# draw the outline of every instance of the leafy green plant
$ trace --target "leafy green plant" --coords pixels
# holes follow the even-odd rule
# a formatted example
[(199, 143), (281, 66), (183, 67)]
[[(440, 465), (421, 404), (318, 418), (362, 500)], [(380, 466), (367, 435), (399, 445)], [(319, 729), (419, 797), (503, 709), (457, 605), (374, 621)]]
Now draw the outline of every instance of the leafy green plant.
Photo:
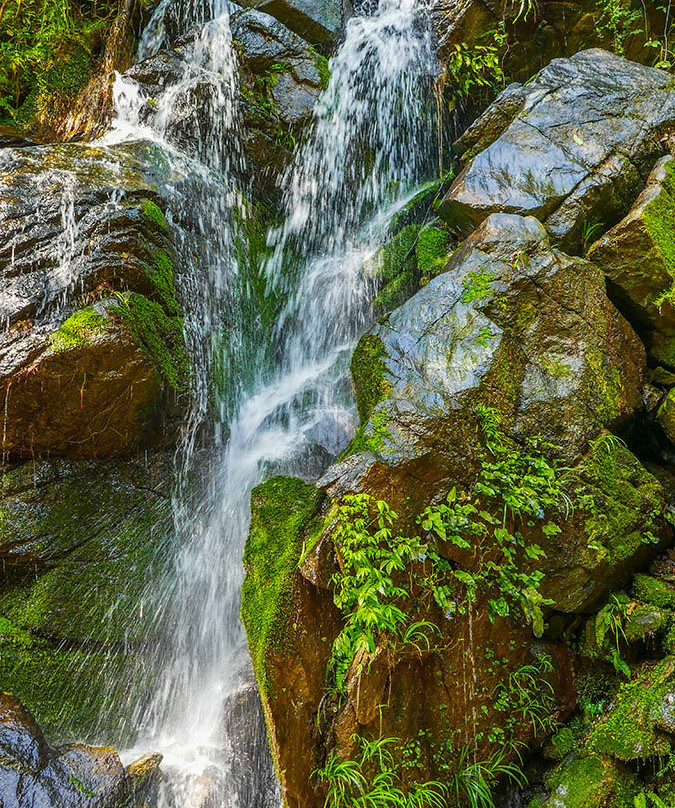
[(352, 760), (342, 760), (335, 752), (331, 752), (324, 766), (315, 771), (314, 775), (326, 785), (325, 808), (445, 808), (448, 786), (437, 781), (415, 783), (404, 788), (400, 765), (396, 762), (391, 748), (399, 743), (399, 738), (378, 738), (370, 740), (356, 734), (353, 738), (357, 745), (357, 758)]
[[(528, 540), (521, 530), (522, 525), (532, 528), (538, 525), (543, 534), (551, 537), (560, 532), (560, 528), (546, 517), (546, 511), (569, 509), (569, 500), (563, 492), (558, 464), (545, 456), (544, 451), (553, 448), (535, 439), (527, 439), (523, 448), (500, 432), (498, 411), (479, 404), (476, 410), (488, 451), (480, 455), (480, 470), (472, 491), (458, 493), (454, 488), (448, 495), (446, 503), (426, 509), (420, 519), (423, 529), (437, 538), (472, 553), (471, 571), (453, 568), (449, 574), (465, 587), (466, 599), (469, 603), (475, 601), (478, 589), (492, 593), (488, 605), (490, 619), (509, 616), (514, 605), (519, 605), (523, 614), (532, 625), (536, 636), (541, 636), (544, 627), (542, 607), (548, 604), (538, 591), (544, 573), (530, 567), (545, 554), (538, 545)], [(457, 607), (453, 587), (438, 585), (434, 587), (434, 596), (438, 604), (447, 611)]]
[[(560, 530), (545, 514), (566, 505), (557, 464), (543, 454), (549, 447), (532, 438), (521, 447), (501, 433), (499, 411), (480, 405), (476, 411), (487, 449), (481, 454), (478, 478), (470, 491), (450, 490), (444, 502), (427, 507), (418, 519), (426, 538), (402, 536), (394, 530), (398, 516), (387, 503), (364, 494), (344, 496), (332, 514), (332, 536), (340, 571), (333, 576), (334, 602), (342, 612), (346, 623), (333, 644), (328, 673), (335, 693), (344, 693), (352, 664), (357, 660), (356, 677), (366, 670), (377, 646), (391, 650), (402, 645), (412, 645), (420, 654), (432, 648), (431, 638), (439, 629), (428, 620), (416, 621), (412, 590), (417, 589), (416, 600), (431, 598), (447, 617), (466, 612), (477, 599), (478, 590), (488, 593), (488, 616), (491, 621), (508, 616), (518, 606), (538, 637), (544, 630), (543, 607), (548, 603), (538, 591), (543, 573), (532, 566), (544, 555), (542, 549), (522, 532), (522, 526), (537, 527), (547, 536), (555, 536)], [(462, 568), (439, 552), (440, 543), (449, 544), (466, 553), (471, 561)]]
[(651, 808), (671, 808), (673, 807), (652, 791), (643, 791), (634, 798), (634, 804), (635, 808), (647, 808), (651, 805)]
[(601, 13), (596, 24), (597, 31), (600, 36), (611, 39), (613, 49), (620, 55), (624, 55), (627, 40), (632, 36), (636, 36), (643, 33), (644, 29), (640, 27), (644, 16), (643, 8), (630, 0), (596, 0)]
[[(399, 575), (427, 557), (429, 549), (418, 537), (410, 538), (396, 535), (393, 528), (397, 515), (386, 502), (376, 500), (365, 494), (345, 496), (336, 511), (333, 538), (340, 569), (333, 577), (334, 601), (346, 617), (346, 624), (334, 642), (329, 667), (338, 693), (345, 689), (347, 672), (356, 656), (363, 660), (374, 652), (378, 638), (387, 638), (391, 644), (399, 641), (411, 643), (419, 650), (424, 642), (429, 646), (429, 638), (425, 631), (431, 624), (426, 620), (409, 625), (409, 616), (401, 605), (410, 598), (409, 586), (393, 578), (395, 574)], [(363, 661), (358, 672), (362, 671)]]
[(450, 107), (468, 98), (480, 94), (492, 95), (504, 82), (504, 75), (501, 65), (499, 47), (494, 45), (480, 44), (469, 45), (465, 43), (455, 43), (446, 57), (445, 80), (451, 88)]
[[(71, 95), (79, 88), (89, 72), (91, 58), (100, 51), (105, 33), (119, 6), (115, 0), (82, 4), (69, 0), (6, 0), (0, 4), (0, 116), (11, 119), (26, 118), (38, 111), (40, 97), (53, 91)], [(29, 99), (25, 109), (19, 117), (19, 110)]]
[(599, 649), (607, 649), (611, 661), (616, 671), (630, 678), (631, 674), (630, 666), (621, 658), (620, 649), (621, 641), (627, 639), (623, 628), (631, 603), (626, 593), (611, 593), (607, 604), (599, 611), (595, 618), (595, 639)]
[(557, 725), (552, 713), (555, 703), (553, 687), (546, 677), (553, 668), (550, 658), (541, 654), (535, 662), (524, 665), (509, 674), (506, 680), (498, 683), (493, 694), (494, 708), (504, 716), (503, 721), (491, 731), (490, 740), (496, 743), (502, 753), (509, 750), (520, 756), (519, 743), (516, 739), (519, 732), (525, 727), (531, 727), (534, 737), (545, 737), (551, 733)]
[(470, 808), (494, 808), (495, 804), (493, 794), (497, 781), (506, 779), (520, 787), (525, 786), (526, 780), (519, 765), (505, 761), (503, 752), (499, 751), (484, 761), (471, 760), (469, 750), (464, 746), (460, 751), (455, 772), (451, 779), (449, 788), (455, 798), (456, 804)]

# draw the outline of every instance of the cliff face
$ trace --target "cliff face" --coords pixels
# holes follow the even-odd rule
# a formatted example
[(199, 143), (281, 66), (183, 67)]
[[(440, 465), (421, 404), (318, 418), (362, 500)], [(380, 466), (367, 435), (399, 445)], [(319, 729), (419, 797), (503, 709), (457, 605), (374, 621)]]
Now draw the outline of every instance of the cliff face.
[[(621, 15), (597, 2), (504, 4), (467, 1), (430, 8), (438, 37), (441, 173), (396, 215), (389, 240), (371, 261), (377, 323), (359, 341), (350, 363), (361, 424), (350, 446), (317, 482), (274, 476), (254, 491), (241, 608), (283, 798), (287, 806), (483, 805), (506, 785), (523, 786), (526, 763), (536, 806), (633, 806), (633, 799), (673, 798), (672, 776), (645, 766), (673, 752), (673, 654), (672, 464), (675, 453), (675, 379), (673, 307), (675, 186), (669, 144), (675, 125), (675, 94), (671, 74), (650, 67), (665, 22), (662, 9), (621, 4)], [(134, 706), (148, 701), (155, 685), (146, 653), (157, 627), (143, 606), (147, 582), (164, 574), (173, 551), (174, 453), (197, 382), (190, 354), (191, 271), (211, 250), (199, 216), (171, 213), (189, 183), (189, 165), (169, 161), (155, 142), (89, 143), (110, 125), (114, 70), (125, 71), (144, 97), (138, 123), (152, 124), (159, 96), (199, 51), (203, 26), (182, 30), (179, 9), (166, 13), (163, 48), (132, 66), (137, 40), (153, 9), (127, 3), (75, 11), (68, 38), (20, 70), (0, 68), (0, 393), (2, 454), (0, 508), (0, 688), (11, 692), (0, 705), (0, 800), (40, 794), (52, 805), (143, 806), (157, 799), (157, 758), (125, 768), (110, 748), (48, 745), (35, 719), (56, 743), (105, 737), (121, 746), (135, 738)], [(240, 81), (241, 144), (247, 160), (238, 183), (251, 194), (237, 209), (240, 262), (254, 298), (250, 330), (268, 331), (281, 296), (267, 289), (260, 269), (281, 214), (280, 187), (329, 77), (328, 59), (349, 14), (369, 5), (275, 0), (231, 9), (231, 29)], [(211, 90), (198, 79), (169, 133), (177, 147), (199, 151)], [(20, 33), (0, 35), (0, 47), (30, 29), (23, 2), (1, 6)], [(259, 714), (247, 689), (229, 723), (254, 724)], [(246, 369), (213, 367), (216, 386), (236, 388)], [(237, 146), (225, 138), (217, 145), (237, 163)], [(255, 770), (255, 745), (236, 765)], [(228, 311), (224, 341), (241, 312)]]
[[(509, 766), (540, 744), (575, 709), (583, 654), (577, 656), (573, 630), (671, 542), (672, 478), (667, 470), (672, 445), (667, 435), (670, 369), (669, 300), (672, 278), (662, 212), (667, 207), (670, 156), (662, 158), (664, 137), (675, 121), (675, 98), (670, 77), (595, 49), (553, 62), (524, 87), (511, 85), (457, 143), (464, 165), (437, 208), (450, 231), (467, 237), (449, 258), (437, 265), (436, 276), (362, 338), (353, 357), (351, 374), (361, 415), (361, 430), (341, 460), (327, 471), (317, 488), (282, 478), (262, 485), (256, 492), (241, 615), (249, 632), (277, 767), (288, 806), (339, 803), (338, 789), (376, 793), (378, 768), (410, 797), (431, 781), (441, 798), (465, 805), (477, 770), (492, 788), (501, 778), (519, 783), (518, 770)], [(640, 785), (617, 762), (653, 756), (649, 748), (618, 753), (604, 742), (591, 740), (581, 751), (586, 780), (569, 804), (603, 805), (608, 793), (631, 800)], [(626, 716), (611, 718), (593, 737), (615, 738), (609, 723), (631, 723), (650, 733), (623, 694)], [(335, 761), (351, 759), (364, 783), (344, 785)], [(572, 769), (557, 776), (552, 806), (576, 776)], [(365, 751), (368, 742), (385, 743), (387, 754), (376, 766)], [(614, 661), (620, 671), (624, 628), (618, 629)], [(659, 743), (670, 750), (669, 727), (658, 722)], [(626, 610), (650, 607), (625, 595)], [(611, 658), (602, 638), (594, 659)], [(280, 566), (270, 571), (266, 559), (270, 550)], [(284, 563), (271, 547), (285, 546)]]

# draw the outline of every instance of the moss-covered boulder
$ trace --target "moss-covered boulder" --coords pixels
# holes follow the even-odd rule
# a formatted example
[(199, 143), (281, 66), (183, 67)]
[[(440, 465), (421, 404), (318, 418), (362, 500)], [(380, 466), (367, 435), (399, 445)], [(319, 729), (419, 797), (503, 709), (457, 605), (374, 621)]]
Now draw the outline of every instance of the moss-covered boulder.
[(595, 728), (588, 742), (589, 750), (600, 755), (626, 761), (652, 758), (667, 754), (671, 751), (675, 729), (675, 659), (667, 657), (654, 668), (647, 668), (634, 680), (624, 685), (617, 696), (615, 705), (606, 719)]
[(550, 782), (550, 796), (543, 800), (533, 799), (527, 808), (610, 808), (634, 808), (633, 800), (640, 790), (637, 779), (633, 773), (614, 762), (591, 755), (583, 755), (575, 758), (556, 771)]
[(153, 628), (142, 605), (147, 582), (162, 574), (173, 524), (170, 500), (171, 461), (160, 456), (146, 462), (45, 461), (4, 468), (0, 482), (0, 687), (20, 697), (54, 739), (59, 742), (100, 737), (98, 727), (104, 725), (108, 738), (127, 743), (136, 731), (120, 712), (120, 702), (130, 704), (129, 691), (142, 703), (149, 686), (141, 647)]
[(568, 59), (556, 59), (522, 88), (515, 87), (504, 92), (489, 111), (464, 134), (457, 145), (470, 158), (444, 199), (439, 212), (458, 233), (467, 234), (494, 211), (537, 216), (545, 225), (555, 241), (569, 251), (579, 251), (589, 227), (613, 225), (627, 210), (644, 183), (642, 179), (662, 153), (658, 140), (663, 131), (675, 122), (675, 91), (668, 73), (636, 64), (598, 49), (583, 51)]
[[(305, 805), (314, 793), (310, 777), (316, 761), (314, 753), (306, 747), (307, 733), (315, 720), (316, 694), (321, 692), (325, 676), (326, 655), (339, 629), (339, 615), (325, 586), (331, 572), (315, 570), (300, 575), (300, 567), (311, 563), (304, 560), (317, 539), (322, 524), (318, 514), (322, 496), (315, 486), (295, 478), (275, 477), (254, 489), (251, 502), (252, 524), (244, 555), (244, 564), (247, 575), (243, 586), (241, 614), (245, 626), (268, 729), (268, 735), (279, 779), (288, 806)], [(310, 582), (318, 577), (325, 585), (317, 588)], [(293, 766), (285, 765), (292, 760)]]
[(628, 420), (640, 404), (639, 389), (645, 370), (644, 350), (631, 328), (607, 299), (602, 272), (586, 261), (570, 258), (551, 247), (544, 229), (535, 219), (494, 214), (454, 253), (443, 272), (374, 328), (355, 351), (352, 370), (360, 411), (368, 416), (351, 456), (328, 473), (324, 482), (331, 494), (356, 490), (375, 491), (385, 484), (392, 489), (395, 507), (406, 497), (406, 509), (423, 508), (436, 490), (449, 490), (456, 481), (469, 477), (476, 451), (474, 418), (469, 414), (479, 402), (498, 408), (514, 436), (538, 435), (558, 448), (554, 451), (568, 463), (577, 464), (606, 427), (618, 428)]

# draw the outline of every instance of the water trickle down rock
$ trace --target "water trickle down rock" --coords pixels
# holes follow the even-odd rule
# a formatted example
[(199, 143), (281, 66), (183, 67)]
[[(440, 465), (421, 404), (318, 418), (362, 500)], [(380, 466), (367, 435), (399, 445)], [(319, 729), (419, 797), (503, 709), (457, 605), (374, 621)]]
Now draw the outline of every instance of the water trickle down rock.
[(2, 449), (6, 457), (30, 457), (48, 452), (83, 457), (113, 457), (158, 440), (167, 392), (185, 388), (187, 368), (183, 343), (181, 313), (174, 285), (174, 254), (171, 236), (157, 191), (160, 176), (169, 171), (160, 151), (149, 144), (103, 148), (74, 145), (12, 149), (0, 151), (0, 270), (2, 281), (0, 312), (6, 329), (0, 338), (0, 369), (3, 418)]
[(555, 59), (525, 86), (514, 85), (506, 90), (456, 144), (466, 164), (442, 202), (440, 212), (457, 232), (465, 235), (492, 212), (531, 214), (543, 221), (555, 242), (568, 251), (579, 252), (586, 227), (614, 224), (628, 209), (657, 158), (664, 153), (658, 139), (675, 120), (675, 89), (668, 73), (636, 64), (604, 51), (595, 49), (581, 52), (569, 59)]

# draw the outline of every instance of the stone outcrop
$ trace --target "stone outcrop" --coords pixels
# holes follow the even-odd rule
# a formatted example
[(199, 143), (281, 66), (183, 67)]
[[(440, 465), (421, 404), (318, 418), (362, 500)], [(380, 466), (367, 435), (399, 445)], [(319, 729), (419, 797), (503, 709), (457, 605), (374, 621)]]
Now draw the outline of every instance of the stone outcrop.
[(6, 457), (25, 458), (51, 453), (79, 457), (110, 457), (126, 455), (137, 448), (155, 444), (161, 439), (169, 401), (187, 386), (188, 374), (181, 309), (174, 283), (174, 242), (156, 190), (159, 177), (168, 170), (155, 146), (147, 145), (103, 148), (70, 145), (2, 150), (0, 157), (0, 272), (4, 281), (0, 293), (0, 310), (7, 329), (0, 337), (0, 392), (4, 411), (2, 450)]
[[(618, 309), (610, 262), (574, 257), (592, 239), (625, 216), (664, 149), (660, 139), (675, 122), (675, 98), (669, 76), (598, 50), (554, 62), (530, 83), (510, 87), (460, 141), (466, 165), (445, 196), (439, 212), (465, 241), (407, 302), (387, 314), (360, 341), (352, 359), (352, 377), (362, 425), (348, 451), (314, 487), (292, 479), (273, 479), (254, 492), (252, 529), (245, 557), (247, 572), (242, 608), (286, 805), (292, 808), (322, 804), (325, 794), (314, 771), (332, 757), (355, 759), (355, 736), (398, 738), (417, 760), (410, 778), (446, 778), (468, 746), (473, 760), (509, 759), (499, 740), (506, 724), (498, 705), (503, 682), (547, 655), (553, 667), (538, 692), (551, 692), (548, 714), (564, 717), (576, 702), (573, 653), (560, 635), (603, 606), (609, 592), (623, 586), (670, 541), (673, 480), (668, 472), (644, 460), (645, 446), (627, 444), (614, 435), (638, 435), (647, 411), (668, 431), (667, 391), (672, 385), (668, 367), (652, 369), (653, 347), (632, 308)], [(561, 473), (552, 531), (537, 526), (545, 507), (517, 524), (518, 541), (532, 542), (545, 554), (520, 566), (543, 574), (537, 590), (544, 612), (528, 627), (522, 613), (490, 618), (490, 592), (481, 590), (459, 618), (453, 606), (444, 613), (415, 589), (409, 619), (432, 623), (440, 639), (412, 646), (389, 641), (384, 630), (351, 660), (342, 691), (331, 691), (332, 647), (346, 620), (333, 598), (344, 564), (336, 520), (344, 495), (357, 494), (388, 502), (398, 515), (391, 535), (418, 536), (425, 507), (445, 501), (468, 502), (477, 484), (480, 518), (488, 520), (504, 451), (535, 469), (544, 453)], [(640, 786), (618, 759), (587, 753), (589, 806), (631, 800)], [(437, 552), (464, 581), (481, 577), (481, 547), (446, 541)], [(647, 604), (625, 631), (639, 643), (663, 619)], [(540, 743), (527, 719), (512, 736), (514, 745)], [(486, 411), (500, 426), (496, 445), (485, 430)], [(653, 329), (667, 329), (667, 321), (654, 309)], [(488, 566), (501, 556), (497, 539)]]
[(467, 162), (441, 204), (440, 212), (457, 232), (466, 234), (491, 213), (502, 212), (534, 215), (545, 224), (554, 241), (568, 251), (579, 251), (584, 237), (584, 227), (613, 225), (627, 211), (657, 157), (664, 153), (659, 139), (675, 121), (675, 94), (669, 74), (633, 63), (604, 51), (590, 49), (565, 60), (555, 60), (524, 86), (515, 85), (498, 97), (491, 108), (468, 129), (456, 144)]
[(76, 744), (55, 748), (49, 746), (40, 728), (27, 710), (8, 693), (0, 693), (0, 792), (3, 808), (21, 808), (27, 805), (57, 805), (61, 808), (146, 808), (156, 803), (160, 774), (161, 755), (150, 755), (124, 767), (114, 749)]
[(344, 19), (344, 5), (343, 0), (299, 0), (243, 0), (242, 5), (251, 6), (276, 18), (286, 27), (299, 35), (312, 44), (319, 44), (327, 42), (335, 37)]

